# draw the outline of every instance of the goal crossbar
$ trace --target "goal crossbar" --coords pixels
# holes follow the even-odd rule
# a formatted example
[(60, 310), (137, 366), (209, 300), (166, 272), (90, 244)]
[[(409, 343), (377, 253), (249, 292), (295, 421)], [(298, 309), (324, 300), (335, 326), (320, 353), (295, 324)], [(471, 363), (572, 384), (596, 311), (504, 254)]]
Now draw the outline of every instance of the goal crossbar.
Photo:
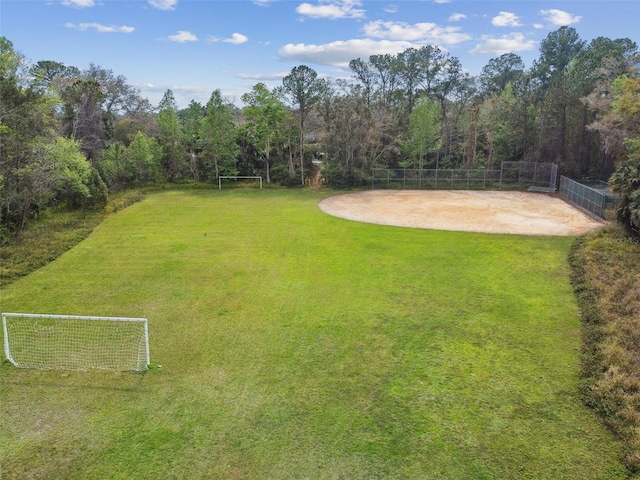
[[(50, 369), (86, 370), (91, 369), (124, 371), (129, 370), (141, 371), (147, 369), (150, 364), (148, 322), (147, 318), (15, 313), (2, 313), (2, 324), (5, 356), (15, 367)], [(18, 320), (25, 319), (25, 323)]]

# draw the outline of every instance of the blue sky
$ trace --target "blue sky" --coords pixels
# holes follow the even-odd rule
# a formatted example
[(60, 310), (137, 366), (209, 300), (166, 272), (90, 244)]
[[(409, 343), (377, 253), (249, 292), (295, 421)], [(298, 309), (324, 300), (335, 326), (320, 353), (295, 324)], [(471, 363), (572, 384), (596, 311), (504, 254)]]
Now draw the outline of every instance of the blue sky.
[(260, 81), (273, 88), (297, 65), (305, 64), (328, 78), (349, 78), (351, 74), (347, 67), (349, 60), (357, 58), (367, 59), (372, 54), (394, 53), (428, 44), (437, 45), (460, 59), (463, 69), (476, 76), (490, 59), (511, 51), (520, 55), (528, 68), (539, 55), (539, 42), (562, 25), (574, 27), (585, 42), (602, 35), (612, 39), (626, 37), (640, 43), (637, 26), (640, 18), (640, 2), (636, 0), (617, 1), (613, 0), (549, 1), (523, 0), (500, 1), (410, 0), (94, 0), (0, 0), (0, 35), (7, 37), (28, 61), (53, 60), (83, 69), (92, 63), (123, 76), (156, 106), (166, 89), (172, 89), (180, 107), (186, 107), (192, 99), (205, 103), (215, 88), (239, 105), (241, 96)]

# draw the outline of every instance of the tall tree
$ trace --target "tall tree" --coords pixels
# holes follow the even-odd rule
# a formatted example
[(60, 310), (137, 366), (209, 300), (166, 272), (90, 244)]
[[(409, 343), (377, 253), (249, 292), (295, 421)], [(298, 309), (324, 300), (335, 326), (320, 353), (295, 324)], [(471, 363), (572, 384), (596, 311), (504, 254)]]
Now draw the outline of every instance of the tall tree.
[(128, 84), (126, 78), (121, 75), (117, 75), (111, 70), (103, 68), (94, 64), (90, 64), (89, 68), (83, 73), (84, 77), (99, 84), (104, 95), (103, 106), (105, 113), (109, 119), (113, 119), (117, 114), (121, 114), (131, 110), (139, 98), (139, 91)]
[(5, 37), (1, 35), (0, 40), (0, 78), (9, 79), (17, 83), (19, 79), (19, 72), (22, 66), (24, 66), (25, 60), (22, 54), (15, 50), (13, 43)]
[(614, 98), (612, 105), (614, 111), (618, 116), (625, 129), (632, 137), (640, 136), (640, 76), (636, 76), (620, 75), (613, 83), (612, 87)]
[[(611, 83), (615, 77), (627, 71), (635, 62), (634, 58), (637, 51), (637, 45), (628, 39), (612, 40), (601, 36), (592, 41), (574, 60), (567, 70), (567, 83), (571, 86), (573, 94), (581, 100), (570, 104), (567, 127), (568, 147), (568, 158), (574, 162), (581, 176), (597, 176), (604, 179), (608, 177), (612, 171), (615, 158), (624, 155), (623, 136), (618, 134), (620, 130), (618, 125), (613, 125), (613, 130), (607, 128), (607, 114), (611, 109)], [(617, 133), (610, 136), (612, 131)]]
[(540, 43), (540, 57), (533, 65), (534, 76), (539, 79), (545, 89), (555, 82), (561, 82), (564, 74), (569, 67), (571, 63), (584, 49), (586, 45), (574, 28), (566, 26), (562, 26), (557, 30), (549, 33), (545, 39)]
[(274, 142), (277, 138), (283, 128), (283, 123), (286, 115), (286, 111), (284, 106), (277, 97), (275, 93), (271, 91), (262, 83), (258, 83), (253, 87), (252, 91), (242, 96), (242, 100), (246, 105), (243, 111), (247, 123), (246, 127), (252, 139), (256, 149), (264, 160), (266, 167), (266, 179), (269, 184), (271, 180), (270, 175), (270, 170), (271, 154)]
[(103, 149), (107, 138), (104, 126), (105, 117), (101, 106), (105, 96), (99, 83), (93, 80), (79, 80), (74, 81), (72, 85), (62, 91), (64, 106), (65, 133), (81, 142), (83, 151), (90, 160), (94, 159), (97, 153)]
[(597, 37), (591, 41), (587, 47), (581, 52), (577, 59), (576, 65), (576, 69), (579, 73), (580, 79), (587, 93), (591, 92), (594, 88), (597, 81), (601, 79), (610, 78), (614, 78), (625, 73), (630, 67), (637, 63), (638, 59), (638, 48), (636, 43), (627, 38), (611, 39), (604, 37)]
[(206, 174), (210, 180), (216, 179), (221, 175), (237, 175), (236, 165), (240, 149), (236, 143), (236, 130), (233, 112), (229, 103), (224, 101), (220, 90), (214, 90), (205, 108), (205, 115), (202, 121), (201, 128), (204, 162), (207, 169)]
[[(409, 120), (409, 139), (407, 143), (407, 149), (411, 156), (411, 160), (405, 165), (410, 168), (414, 168), (423, 169), (428, 163), (428, 155), (436, 152), (441, 148), (442, 140), (440, 136), (441, 124), (441, 112), (440, 105), (429, 97), (423, 96), (418, 100)], [(438, 168), (437, 162), (434, 162), (436, 168)]]
[[(637, 47), (632, 48), (629, 54), (622, 57), (604, 55), (601, 59), (601, 65), (595, 72), (595, 80), (593, 90), (582, 99), (586, 106), (593, 114), (588, 129), (598, 135), (601, 154), (601, 171), (605, 176), (612, 172), (616, 164), (622, 162), (626, 158), (627, 152), (624, 143), (624, 139), (630, 136), (629, 124), (622, 121), (613, 107), (615, 98), (614, 87), (616, 79), (624, 75), (630, 78), (637, 77), (638, 71), (634, 64), (638, 62)], [(625, 38), (622, 42), (627, 43)]]
[(401, 80), (407, 102), (407, 110), (409, 114), (413, 109), (414, 103), (417, 96), (419, 87), (426, 76), (428, 71), (425, 67), (422, 57), (419, 50), (414, 48), (410, 48), (396, 55), (398, 66), (398, 75)]
[(131, 143), (126, 150), (126, 158), (127, 168), (130, 173), (130, 177), (135, 185), (140, 186), (156, 182), (161, 179), (160, 157), (160, 149), (155, 139), (147, 137), (143, 132), (139, 131)]
[(401, 147), (397, 116), (394, 108), (381, 101), (367, 105), (366, 97), (359, 85), (336, 79), (334, 86), (322, 102), (322, 107), (318, 109), (322, 123), (319, 139), (319, 150), (322, 154), (324, 169), (323, 173), (331, 185), (341, 187), (367, 184), (370, 180), (372, 167), (393, 166), (401, 156)]
[(202, 119), (205, 113), (204, 107), (198, 102), (192, 100), (185, 111), (181, 112), (183, 128), (183, 140), (187, 148), (189, 159), (189, 170), (194, 181), (199, 181), (201, 174), (198, 159), (199, 154), (202, 149), (202, 142), (200, 136)]
[(372, 68), (370, 63), (359, 58), (349, 61), (349, 67), (354, 73), (354, 77), (363, 85), (367, 106), (370, 106), (372, 96), (374, 91), (375, 77), (375, 73)]
[(127, 147), (131, 142), (140, 130), (146, 135), (155, 138), (158, 134), (158, 126), (156, 116), (154, 112), (155, 108), (146, 98), (137, 97), (129, 107), (129, 110), (123, 115), (118, 117), (113, 129), (113, 140), (123, 142)]
[(54, 111), (55, 99), (38, 89), (31, 88), (26, 81), (24, 57), (14, 49), (13, 44), (4, 37), (0, 37), (0, 238), (8, 234), (19, 234), (38, 210), (46, 206), (47, 202), (54, 196), (56, 187), (56, 173), (48, 153), (58, 137), (56, 130), (57, 125)]
[(300, 65), (292, 69), (290, 74), (284, 77), (280, 91), (283, 97), (296, 112), (300, 132), (299, 143), (299, 157), (300, 175), (301, 183), (304, 184), (305, 180), (304, 160), (305, 152), (305, 123), (311, 110), (323, 97), (326, 93), (328, 88), (326, 81), (319, 78), (317, 72), (308, 66)]
[(396, 56), (388, 54), (378, 55), (371, 55), (369, 58), (372, 72), (375, 72), (375, 82), (377, 85), (380, 98), (385, 104), (391, 104), (395, 92), (398, 85), (399, 79), (400, 63)]
[(505, 53), (499, 57), (491, 59), (483, 68), (480, 77), (483, 93), (490, 95), (500, 93), (506, 88), (509, 83), (513, 84), (522, 78), (524, 74), (525, 66), (521, 57), (513, 53)]
[(408, 112), (411, 113), (417, 98), (420, 94), (425, 94), (429, 96), (435, 95), (437, 89), (441, 87), (439, 83), (445, 70), (452, 71), (454, 67), (452, 63), (454, 57), (444, 53), (439, 47), (428, 45), (418, 48), (409, 48), (404, 51), (397, 54), (396, 59), (397, 70), (406, 99)]
[(127, 187), (134, 184), (135, 178), (135, 170), (128, 165), (127, 148), (123, 143), (118, 141), (113, 142), (104, 150), (98, 156), (96, 163), (96, 168), (103, 180), (111, 190), (116, 191)]
[(580, 104), (580, 94), (568, 73), (572, 63), (585, 48), (585, 42), (581, 40), (576, 30), (570, 27), (564, 26), (548, 35), (541, 43), (539, 60), (535, 62), (533, 68), (534, 76), (540, 83), (541, 108), (539, 112), (540, 126), (542, 136), (540, 158), (545, 158), (560, 164), (564, 164), (570, 152), (567, 142), (567, 133), (570, 127), (568, 122), (574, 119), (569, 116), (571, 108)]
[(33, 77), (33, 86), (36, 88), (41, 88), (53, 94), (60, 95), (63, 90), (81, 77), (81, 73), (79, 69), (75, 67), (69, 66), (57, 61), (43, 60), (45, 61), (39, 61), (30, 69), (30, 73)]
[(79, 207), (84, 205), (91, 196), (91, 192), (89, 185), (91, 178), (92, 169), (90, 164), (80, 150), (80, 142), (72, 139), (61, 137), (57, 137), (55, 141), (48, 145), (45, 150), (46, 160), (51, 163), (55, 191), (61, 198), (65, 200), (70, 207)]
[(163, 165), (167, 179), (171, 181), (177, 180), (184, 174), (186, 164), (185, 157), (187, 156), (182, 141), (182, 131), (179, 118), (177, 112), (177, 103), (171, 90), (167, 90), (163, 96), (158, 106), (158, 110), (157, 119), (159, 131), (158, 140), (163, 152)]
[(419, 67), (423, 72), (418, 78), (418, 83), (421, 88), (421, 92), (431, 97), (437, 90), (447, 90), (447, 87), (441, 84), (448, 81), (447, 77), (456, 76), (462, 70), (458, 59), (443, 51), (438, 47), (427, 45), (419, 48), (416, 53)]
[(523, 110), (522, 99), (515, 94), (515, 88), (508, 84), (506, 88), (498, 95), (493, 95), (484, 101), (480, 110), (480, 123), (484, 138), (484, 148), (486, 164), (490, 169), (494, 164), (504, 161), (512, 161), (524, 159), (526, 155), (528, 136), (527, 132), (530, 131), (530, 119), (527, 115), (526, 106)]
[(442, 125), (444, 144), (444, 156), (458, 165), (463, 158), (462, 146), (463, 142), (462, 138), (464, 134), (462, 124), (467, 109), (476, 93), (476, 89), (474, 79), (464, 72), (459, 60), (455, 57), (445, 54), (440, 57), (441, 61), (439, 73), (432, 83), (433, 89), (432, 98), (439, 102), (442, 113)]

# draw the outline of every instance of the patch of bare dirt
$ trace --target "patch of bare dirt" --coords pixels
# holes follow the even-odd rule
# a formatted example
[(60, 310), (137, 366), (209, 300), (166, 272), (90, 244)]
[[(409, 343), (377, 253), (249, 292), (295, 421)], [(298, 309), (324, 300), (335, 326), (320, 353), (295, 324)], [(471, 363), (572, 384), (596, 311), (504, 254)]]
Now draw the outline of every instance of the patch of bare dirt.
[(319, 208), (327, 214), (355, 221), (405, 227), (441, 230), (527, 235), (568, 236), (579, 235), (604, 226), (606, 222), (597, 220), (562, 200), (545, 194), (524, 192), (482, 191), (428, 191), (408, 190), (404, 191), (373, 190), (363, 192), (333, 196), (319, 202)]

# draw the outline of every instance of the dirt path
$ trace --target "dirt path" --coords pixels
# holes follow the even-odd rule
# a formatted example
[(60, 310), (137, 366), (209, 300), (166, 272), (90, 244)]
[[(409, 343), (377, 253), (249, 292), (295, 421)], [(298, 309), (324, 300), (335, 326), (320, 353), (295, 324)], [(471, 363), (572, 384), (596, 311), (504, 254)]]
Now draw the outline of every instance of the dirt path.
[(351, 194), (339, 195), (324, 199), (319, 204), (320, 209), (330, 215), (360, 222), (417, 228), (458, 231), (535, 235), (572, 236), (577, 235), (605, 226), (606, 222), (597, 220), (560, 199), (544, 194), (523, 192), (481, 191), (424, 191), (410, 190), (404, 191), (373, 190)]

